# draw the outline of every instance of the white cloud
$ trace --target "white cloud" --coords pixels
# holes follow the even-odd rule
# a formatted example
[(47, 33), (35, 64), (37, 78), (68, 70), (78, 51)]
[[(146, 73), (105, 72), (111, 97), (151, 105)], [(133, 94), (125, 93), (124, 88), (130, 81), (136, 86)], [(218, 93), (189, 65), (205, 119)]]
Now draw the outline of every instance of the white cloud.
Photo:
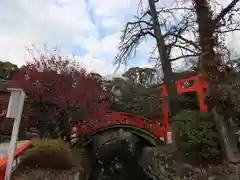
[(60, 6), (52, 1), (41, 0), (25, 1), (17, 0), (15, 1), (12, 0), (8, 1), (1, 1), (0, 4), (0, 51), (1, 56), (8, 57), (12, 61), (19, 64), (23, 63), (23, 54), (25, 54), (25, 46), (30, 44), (34, 44), (42, 46), (46, 41), (51, 45), (55, 45), (63, 43), (74, 43), (76, 39), (83, 37), (88, 37), (91, 33), (94, 34), (94, 27), (90, 20), (89, 21), (88, 15), (83, 7), (84, 3), (81, 3), (82, 1), (73, 0), (69, 3), (63, 6)]
[(122, 26), (121, 23), (114, 18), (112, 17), (108, 18), (106, 18), (102, 20), (102, 26), (105, 28), (116, 30), (119, 30), (121, 27)]
[(109, 70), (110, 68), (108, 65), (107, 67), (105, 63), (102, 59), (96, 58), (92, 56), (90, 55), (92, 54), (87, 54), (82, 57), (78, 56), (74, 58), (80, 62), (81, 62), (82, 67), (87, 67), (89, 71), (100, 72), (104, 69)]
[[(100, 56), (101, 44), (97, 38), (97, 32), (95, 26), (91, 21), (85, 7), (85, 4), (83, 0), (60, 1), (34, 0), (31, 1), (12, 0), (8, 1), (0, 1), (0, 56), (12, 62), (20, 65), (24, 63), (24, 58), (27, 53), (25, 46), (34, 44), (38, 47), (42, 47), (45, 42), (51, 46), (62, 44), (76, 45), (83, 48), (93, 56), (97, 55)], [(103, 68), (100, 72), (105, 70)]]
[[(7, 1), (0, 1), (0, 57), (10, 61), (19, 65), (23, 64), (27, 55), (25, 46), (33, 44), (40, 48), (46, 43), (51, 47), (59, 45), (70, 46), (81, 48), (85, 51), (83, 55), (75, 57), (89, 70), (94, 70), (103, 74), (110, 74), (114, 71), (112, 65), (116, 54), (120, 35), (120, 30), (128, 20), (132, 19), (137, 11), (138, 0), (51, 0), (9, 0)], [(154, 45), (154, 42), (146, 41), (138, 48), (136, 60), (132, 65), (150, 66), (147, 62), (150, 51)], [(234, 41), (239, 35), (239, 32), (229, 39), (233, 47), (238, 45), (238, 41)], [(60, 51), (67, 55), (71, 53), (68, 48), (64, 48)], [(96, 24), (91, 21), (93, 17)], [(86, 7), (90, 4), (90, 8)]]
[[(116, 0), (107, 1), (105, 0), (89, 0), (91, 5), (95, 10), (95, 12), (97, 16), (106, 18), (107, 17), (114, 17), (118, 19), (118, 18), (126, 16), (128, 13), (129, 12), (135, 12), (131, 10), (135, 2), (138, 2), (135, 0), (120, 0), (122, 1)], [(126, 14), (122, 13), (125, 12)]]
[[(113, 71), (112, 63), (117, 52), (117, 47), (120, 35), (120, 30), (127, 18), (134, 14), (135, 10), (131, 8), (137, 0), (114, 0), (110, 1), (104, 0), (30, 0), (26, 1), (20, 0), (11, 0), (7, 1), (0, 1), (0, 57), (4, 59), (20, 65), (24, 64), (27, 57), (29, 57), (25, 47), (34, 44), (41, 49), (46, 42), (50, 48), (60, 45), (68, 46), (73, 46), (84, 49), (85, 53), (82, 57), (76, 57), (79, 61), (83, 62), (84, 66), (90, 70), (95, 70), (101, 73), (106, 74), (114, 72)], [(102, 28), (106, 28), (113, 31), (109, 34), (102, 37), (99, 37), (100, 32), (96, 25), (100, 24)], [(89, 1), (90, 7), (96, 17), (96, 24), (93, 23), (86, 4)], [(66, 50), (67, 48), (59, 50), (67, 54), (73, 53)]]
[(116, 55), (117, 51), (118, 44), (120, 36), (120, 34), (118, 31), (117, 33), (109, 35), (105, 37), (101, 40), (102, 49), (104, 53), (114, 56)]

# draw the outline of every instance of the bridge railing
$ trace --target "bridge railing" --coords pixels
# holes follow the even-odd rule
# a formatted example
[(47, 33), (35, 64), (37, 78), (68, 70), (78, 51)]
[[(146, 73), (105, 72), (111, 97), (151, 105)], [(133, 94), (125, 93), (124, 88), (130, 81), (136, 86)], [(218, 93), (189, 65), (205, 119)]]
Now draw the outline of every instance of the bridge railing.
[[(28, 142), (21, 146), (17, 149), (16, 150), (14, 156), (14, 161), (15, 165), (13, 167), (13, 171), (15, 167), (16, 169), (17, 164), (18, 166), (20, 156), (27, 150), (32, 146), (32, 141), (28, 141)], [(4, 180), (6, 168), (8, 160), (8, 158), (6, 155), (4, 158), (0, 159), (0, 180)]]
[(144, 117), (134, 114), (122, 112), (110, 112), (108, 113), (107, 113), (105, 118), (100, 120), (84, 120), (78, 121), (78, 123), (76, 126), (76, 137), (83, 137), (99, 129), (108, 127), (116, 125), (126, 125), (131, 126), (147, 131), (152, 134), (156, 137), (160, 138), (163, 137), (165, 141), (166, 137), (165, 136), (165, 127), (162, 125), (160, 125), (158, 120), (150, 120)]

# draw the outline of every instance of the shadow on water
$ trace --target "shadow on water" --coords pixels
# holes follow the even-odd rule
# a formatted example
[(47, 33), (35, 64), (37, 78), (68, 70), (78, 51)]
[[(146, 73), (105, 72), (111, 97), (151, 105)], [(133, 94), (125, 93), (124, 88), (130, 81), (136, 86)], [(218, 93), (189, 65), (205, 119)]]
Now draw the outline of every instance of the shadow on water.
[(144, 172), (143, 170), (138, 163), (138, 161), (137, 157), (132, 154), (126, 147), (123, 146), (111, 151), (102, 157), (97, 159), (93, 164), (92, 167), (92, 172), (90, 177), (89, 180), (141, 180), (151, 180)]

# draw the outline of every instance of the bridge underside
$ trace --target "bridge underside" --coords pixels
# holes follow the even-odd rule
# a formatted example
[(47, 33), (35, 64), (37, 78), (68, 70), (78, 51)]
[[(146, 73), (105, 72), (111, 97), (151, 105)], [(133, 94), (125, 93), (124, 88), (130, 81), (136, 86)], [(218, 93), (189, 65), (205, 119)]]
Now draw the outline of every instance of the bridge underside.
[(121, 139), (125, 139), (131, 135), (133, 135), (139, 139), (139, 140), (144, 141), (145, 144), (149, 146), (154, 146), (162, 144), (164, 144), (164, 140), (160, 139), (149, 132), (145, 130), (131, 126), (127, 125), (113, 125), (111, 126), (99, 129), (91, 133), (84, 137), (80, 138), (77, 139), (73, 146), (76, 147), (84, 147), (89, 145), (90, 144), (98, 142), (99, 144), (99, 141), (105, 141), (108, 139), (114, 139), (114, 138), (119, 140)]

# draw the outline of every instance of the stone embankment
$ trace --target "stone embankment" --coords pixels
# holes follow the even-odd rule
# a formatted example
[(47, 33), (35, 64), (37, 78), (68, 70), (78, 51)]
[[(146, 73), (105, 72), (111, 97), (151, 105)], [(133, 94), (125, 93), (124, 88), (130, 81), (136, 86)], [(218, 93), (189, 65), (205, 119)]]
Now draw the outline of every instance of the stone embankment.
[(169, 150), (168, 146), (165, 147), (147, 147), (143, 150), (141, 158), (139, 161), (139, 163), (144, 170), (146, 174), (147, 174), (154, 180), (239, 180), (234, 177), (230, 177), (230, 170), (229, 165), (210, 166), (206, 168), (197, 167), (181, 162), (177, 156)]

